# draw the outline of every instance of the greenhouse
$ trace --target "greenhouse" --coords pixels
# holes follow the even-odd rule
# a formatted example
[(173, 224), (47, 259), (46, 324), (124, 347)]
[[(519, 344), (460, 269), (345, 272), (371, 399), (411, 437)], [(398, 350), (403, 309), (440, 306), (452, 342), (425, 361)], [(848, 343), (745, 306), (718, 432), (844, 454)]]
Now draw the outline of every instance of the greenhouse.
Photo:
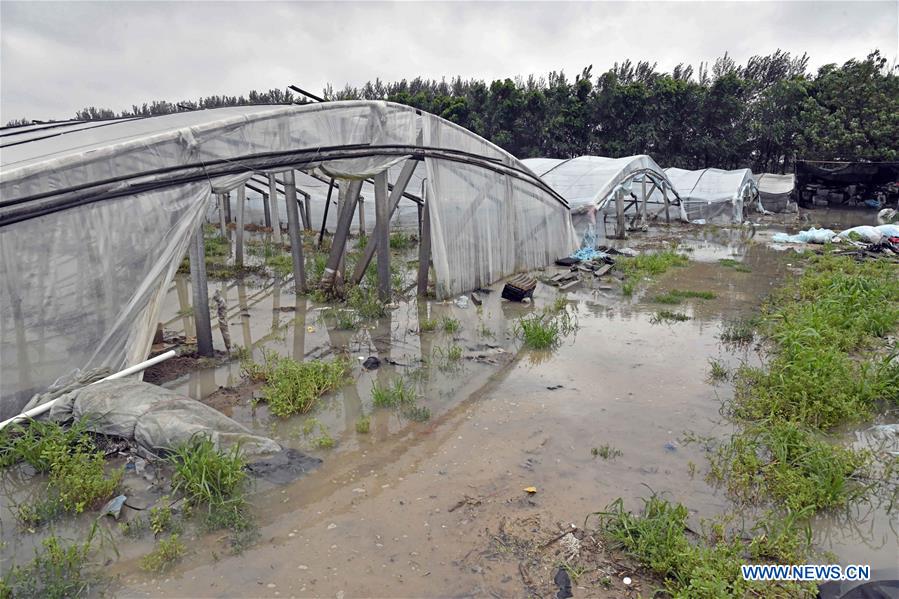
[[(404, 214), (422, 229), (419, 287), (433, 265), (435, 293), (440, 299), (489, 284), (507, 275), (542, 267), (577, 247), (566, 200), (510, 154), (455, 124), (407, 106), (370, 100), (299, 105), (266, 105), (183, 112), (165, 116), (90, 122), (73, 122), (2, 129), (0, 163), (0, 315), (0, 411), (5, 417), (17, 411), (34, 393), (100, 366), (115, 370), (145, 360), (153, 338), (161, 299), (185, 253), (203, 248), (201, 226), (207, 215), (236, 209), (238, 232), (244, 229), (247, 191), (258, 194), (274, 223), (287, 216), (296, 290), (302, 292), (305, 284), (300, 226), (318, 229), (326, 208), (333, 238), (323, 283), (333, 282), (353, 222), (360, 193), (365, 197), (365, 229), (376, 231), (366, 258), (379, 255), (379, 285), (389, 284), (388, 220), (400, 204), (409, 204)], [(195, 305), (208, 304), (204, 288)]]
[(696, 170), (688, 170), (672, 167), (664, 170), (680, 197), (686, 220), (692, 222), (697, 221), (710, 223), (715, 222), (726, 224), (738, 224), (744, 221), (744, 209), (759, 198), (755, 181), (749, 169), (726, 170), (711, 168)]
[(773, 212), (783, 212), (791, 199), (795, 186), (795, 174), (783, 174), (761, 173), (754, 176), (759, 194), (759, 200), (761, 205), (765, 210)]
[[(605, 232), (608, 216), (615, 215), (618, 219), (616, 235), (621, 236), (625, 216), (629, 214), (644, 224), (650, 216), (658, 218), (663, 212), (668, 220), (673, 215), (683, 218), (683, 213), (671, 207), (680, 205), (678, 195), (665, 173), (648, 155), (638, 155), (619, 158), (611, 158), (596, 156), (584, 156), (568, 159), (535, 158), (523, 160), (524, 164), (567, 200), (571, 207), (573, 222), (579, 233), (583, 233), (592, 226), (597, 226), (597, 214), (602, 215), (602, 227)], [(648, 205), (658, 205), (654, 212), (650, 215)]]

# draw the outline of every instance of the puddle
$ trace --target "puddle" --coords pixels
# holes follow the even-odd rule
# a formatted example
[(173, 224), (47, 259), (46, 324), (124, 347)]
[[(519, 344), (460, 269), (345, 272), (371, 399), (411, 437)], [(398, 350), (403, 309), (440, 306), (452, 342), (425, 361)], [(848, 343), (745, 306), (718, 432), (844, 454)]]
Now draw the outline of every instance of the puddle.
[[(214, 282), (209, 286), (227, 297), (232, 342), (259, 352), (262, 347), (302, 360), (346, 352), (354, 360), (353, 381), (327, 398), (314, 414), (337, 443), (333, 450), (316, 449), (302, 429), (307, 416), (273, 419), (263, 403), (253, 409), (246, 395), (228, 389), (242, 383), (237, 361), (196, 370), (166, 383), (167, 387), (208, 402), (254, 430), (322, 462), (307, 469), (294, 482), (258, 480), (251, 501), (261, 528), (261, 540), (240, 556), (222, 555), (221, 535), (205, 535), (189, 542), (190, 552), (173, 572), (162, 577), (141, 573), (137, 561), (150, 545), (127, 542), (108, 572), (121, 578), (120, 596), (329, 596), (521, 595), (522, 575), (511, 562), (477, 558), (505, 520), (539, 515), (544, 521), (582, 526), (586, 517), (621, 496), (630, 509), (653, 491), (686, 505), (695, 524), (732, 507), (722, 492), (706, 483), (707, 458), (702, 443), (686, 443), (684, 434), (724, 439), (732, 430), (718, 410), (733, 392), (729, 385), (713, 386), (706, 381), (711, 358), (735, 368), (741, 361), (758, 362), (752, 350), (728, 351), (716, 339), (725, 321), (755, 313), (764, 297), (792, 273), (789, 253), (771, 251), (766, 242), (779, 227), (702, 228), (674, 226), (664, 233), (690, 252), (691, 265), (671, 270), (633, 298), (623, 298), (613, 277), (585, 283), (568, 292), (570, 309), (580, 328), (551, 353), (522, 350), (513, 330), (515, 319), (556, 300), (555, 289), (538, 284), (534, 306), (501, 302), (497, 284), (479, 307), (459, 308), (451, 302), (403, 302), (386, 316), (356, 331), (339, 331), (321, 315), (322, 305), (292, 294), (288, 286)], [(816, 522), (816, 541), (843, 561), (893, 567), (898, 546), (896, 527), (880, 506)], [(415, 423), (392, 410), (371, 408), (371, 388), (400, 376), (415, 384), (420, 404), (430, 409), (430, 420)], [(654, 295), (675, 289), (711, 291), (716, 299), (687, 301), (675, 309), (691, 317), (687, 322), (652, 324)], [(194, 323), (186, 310), (190, 280), (179, 276), (167, 296), (162, 318), (166, 328), (192, 336)], [(35, 484), (17, 468), (3, 472), (4, 523), (11, 523), (9, 500)], [(38, 535), (17, 535), (12, 524), (3, 527), (4, 558), (26, 556)], [(459, 333), (421, 332), (420, 320), (447, 316), (461, 321)], [(617, 247), (659, 247), (657, 232), (617, 243)], [(736, 258), (752, 270), (744, 273), (718, 264), (721, 258)], [(370, 434), (356, 433), (355, 424), (361, 414), (371, 415)], [(73, 536), (90, 521), (83, 517), (62, 525)], [(366, 372), (359, 364), (370, 355), (381, 359), (381, 368)], [(464, 349), (462, 360), (446, 360), (446, 349), (455, 344)], [(605, 446), (621, 453), (606, 460), (591, 450)]]

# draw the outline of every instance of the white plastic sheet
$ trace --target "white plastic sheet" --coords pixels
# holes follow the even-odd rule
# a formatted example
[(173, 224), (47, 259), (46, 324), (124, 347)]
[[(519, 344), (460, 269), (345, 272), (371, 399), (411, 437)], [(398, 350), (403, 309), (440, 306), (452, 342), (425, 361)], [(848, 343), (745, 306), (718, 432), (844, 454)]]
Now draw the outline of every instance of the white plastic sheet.
[[(192, 235), (210, 208), (211, 193), (242, 185), (254, 173), (276, 173), (295, 169), (348, 179), (367, 178), (388, 169), (392, 181), (406, 159), (422, 160), (407, 191), (419, 195), (426, 186), (431, 207), (432, 252), (440, 297), (452, 296), (522, 270), (540, 267), (576, 248), (567, 203), (509, 154), (457, 125), (406, 106), (380, 102), (359, 101), (302, 105), (238, 107), (188, 112), (158, 117), (5, 130), (0, 138), (0, 342), (0, 415), (8, 416), (56, 380), (71, 380), (79, 370), (103, 366), (117, 369), (144, 360), (155, 328), (160, 294), (171, 279)], [(316, 180), (315, 191), (323, 202), (328, 186)], [(367, 228), (374, 224), (371, 201), (366, 203)]]

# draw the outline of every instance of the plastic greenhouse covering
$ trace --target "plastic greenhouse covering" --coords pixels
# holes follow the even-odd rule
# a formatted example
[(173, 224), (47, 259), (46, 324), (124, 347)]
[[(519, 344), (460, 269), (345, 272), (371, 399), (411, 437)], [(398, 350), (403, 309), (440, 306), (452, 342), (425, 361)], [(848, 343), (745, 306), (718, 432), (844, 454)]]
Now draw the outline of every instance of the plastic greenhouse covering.
[(686, 170), (672, 167), (664, 170), (681, 199), (682, 205), (687, 221), (722, 222), (726, 224), (741, 223), (744, 219), (744, 208), (750, 205), (752, 200), (758, 197), (750, 169), (725, 170), (710, 168), (698, 170)]
[[(675, 206), (678, 202), (676, 194), (664, 171), (647, 154), (618, 158), (611, 158), (596, 156), (582, 156), (570, 159), (530, 158), (522, 161), (569, 202), (572, 212), (572, 221), (579, 234), (583, 234), (589, 225), (596, 225), (596, 213), (614, 213), (614, 195), (617, 189), (636, 199), (642, 200), (643, 185), (645, 180), (647, 196), (653, 197), (653, 189), (658, 193), (658, 203), (664, 200), (659, 188), (667, 189), (670, 203)], [(632, 200), (625, 212), (636, 212), (638, 204)], [(684, 213), (671, 209), (674, 213), (685, 219)]]
[[(437, 296), (443, 298), (492, 282), (517, 271), (535, 269), (571, 252), (577, 246), (566, 201), (508, 153), (461, 127), (409, 107), (383, 102), (355, 101), (314, 104), (234, 107), (114, 121), (58, 123), (0, 130), (0, 329), (0, 417), (15, 415), (33, 394), (72, 380), (81, 372), (103, 366), (116, 370), (144, 360), (150, 348), (163, 293), (212, 203), (213, 194), (237, 189), (259, 173), (280, 173), (294, 169), (342, 183), (389, 171), (391, 181), (407, 159), (418, 162), (408, 193), (428, 198)], [(328, 185), (300, 174), (298, 189), (314, 195), (314, 218), (320, 220)]]
[(774, 212), (782, 212), (786, 207), (793, 193), (795, 186), (795, 175), (791, 174), (779, 175), (781, 174), (762, 173), (754, 176), (757, 186), (760, 198), (761, 205), (767, 210)]

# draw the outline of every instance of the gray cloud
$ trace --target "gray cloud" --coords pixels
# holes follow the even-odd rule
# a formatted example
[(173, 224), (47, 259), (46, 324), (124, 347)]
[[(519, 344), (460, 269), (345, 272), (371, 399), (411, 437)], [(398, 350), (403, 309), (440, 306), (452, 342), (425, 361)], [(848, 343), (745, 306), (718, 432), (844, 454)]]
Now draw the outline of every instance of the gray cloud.
[(666, 70), (681, 62), (695, 65), (728, 53), (739, 61), (780, 48), (795, 53), (809, 52), (813, 67), (863, 56), (876, 47), (895, 63), (899, 41), (899, 13), (896, 2), (533, 2), (397, 3), (363, 2), (228, 3), (108, 2), (25, 3), (2, 1), (0, 13), (0, 122), (16, 118), (69, 118), (77, 109), (91, 105), (119, 110), (153, 99), (177, 100), (215, 94), (240, 94), (252, 89), (284, 88), (291, 82), (318, 92), (329, 82), (338, 88), (377, 78), (388, 81), (419, 76), (493, 78), (545, 73), (561, 69), (573, 74), (592, 63), (596, 73), (624, 59), (653, 61)]

